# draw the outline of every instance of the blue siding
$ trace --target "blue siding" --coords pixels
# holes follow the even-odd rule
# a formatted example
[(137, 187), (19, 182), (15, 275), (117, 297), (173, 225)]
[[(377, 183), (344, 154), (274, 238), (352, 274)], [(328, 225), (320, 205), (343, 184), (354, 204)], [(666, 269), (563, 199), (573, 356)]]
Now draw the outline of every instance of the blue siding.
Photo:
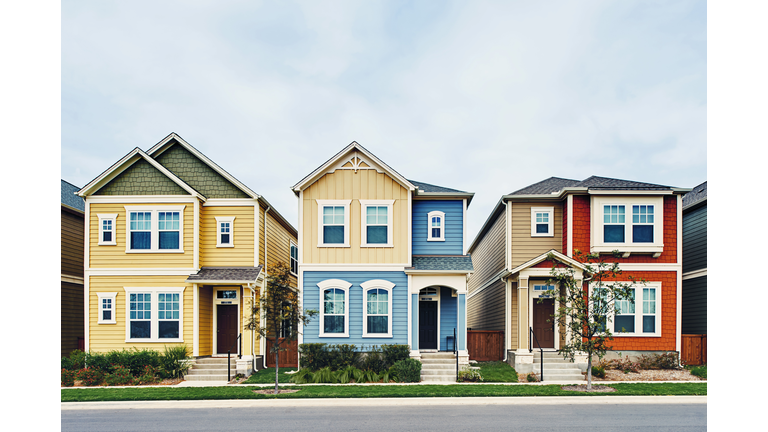
[[(352, 284), (349, 290), (349, 297), (347, 306), (349, 311), (349, 337), (330, 338), (326, 337), (319, 338), (320, 313), (304, 328), (303, 343), (353, 344), (367, 347), (372, 345), (393, 344), (407, 344), (408, 295), (407, 278), (404, 272), (353, 271), (337, 272), (303, 272), (303, 308), (320, 311), (320, 289), (316, 284), (326, 279), (339, 279), (344, 280)], [(362, 288), (360, 284), (373, 279), (383, 279), (394, 283), (392, 303), (392, 338), (363, 338), (363, 297)]]
[(440, 287), (440, 334), (439, 349), (442, 351), (449, 351), (453, 349), (453, 345), (448, 343), (448, 337), (453, 338), (454, 330), (455, 328), (458, 335), (457, 321), (457, 297), (452, 297), (451, 294), (453, 290), (446, 287)]
[[(457, 255), (463, 254), (463, 200), (414, 200), (412, 208), (412, 235), (413, 243), (412, 254), (417, 255), (427, 255), (434, 254)], [(445, 213), (445, 242), (427, 242), (428, 213), (432, 211), (441, 211)]]

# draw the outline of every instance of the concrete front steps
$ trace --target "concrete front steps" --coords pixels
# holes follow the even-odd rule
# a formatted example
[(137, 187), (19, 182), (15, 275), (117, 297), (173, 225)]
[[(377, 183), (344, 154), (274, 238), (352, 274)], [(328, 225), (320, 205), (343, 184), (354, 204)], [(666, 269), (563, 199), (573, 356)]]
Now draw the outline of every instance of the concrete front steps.
[[(203, 357), (197, 359), (188, 373), (184, 378), (187, 381), (219, 381), (228, 382), (228, 373), (227, 357)], [(232, 356), (231, 361), (231, 376), (234, 377), (236, 373), (237, 356)]]
[(456, 383), (456, 358), (453, 352), (420, 352), (422, 365), (421, 376), (422, 383)]
[[(544, 351), (543, 377), (542, 381), (584, 381), (585, 379), (581, 372), (580, 368), (569, 360), (563, 358), (562, 354), (552, 351)], [(541, 370), (541, 353), (534, 349), (533, 370), (534, 373), (539, 374)]]

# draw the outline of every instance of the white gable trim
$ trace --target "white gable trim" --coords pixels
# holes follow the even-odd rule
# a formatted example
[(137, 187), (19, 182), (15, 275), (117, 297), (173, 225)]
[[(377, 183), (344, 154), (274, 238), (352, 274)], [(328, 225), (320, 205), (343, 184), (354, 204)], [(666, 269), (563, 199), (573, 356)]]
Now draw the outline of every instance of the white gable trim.
[[(509, 273), (512, 274), (518, 273), (547, 259), (550, 253), (552, 254), (556, 260), (583, 271), (587, 268), (583, 264), (555, 250), (551, 250), (530, 260), (511, 270)], [(551, 269), (544, 269), (548, 273)]]

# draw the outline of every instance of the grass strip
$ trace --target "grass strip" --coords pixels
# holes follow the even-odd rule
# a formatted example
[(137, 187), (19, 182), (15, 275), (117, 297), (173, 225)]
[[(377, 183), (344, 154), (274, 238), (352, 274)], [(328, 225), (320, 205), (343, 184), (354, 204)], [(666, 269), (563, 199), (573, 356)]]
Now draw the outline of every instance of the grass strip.
[[(265, 384), (274, 383), (275, 375), (275, 368), (265, 368), (253, 374), (245, 381), (240, 384)], [(279, 383), (289, 383), (292, 375), (286, 374), (286, 372), (298, 370), (294, 368), (280, 367), (278, 374)]]
[(480, 367), (479, 371), (485, 383), (494, 382), (518, 382), (518, 375), (514, 368), (509, 365), (508, 363), (500, 361), (494, 362), (479, 362), (474, 365)]
[(257, 388), (252, 386), (196, 387), (110, 388), (77, 388), (61, 390), (61, 402), (117, 401), (186, 400), (259, 399), (344, 398), (417, 397), (498, 397), (521, 396), (588, 396), (665, 395), (707, 395), (707, 383), (619, 383), (609, 385), (617, 390), (610, 393), (587, 393), (561, 390), (561, 385), (419, 385), (393, 386), (389, 385), (347, 386), (282, 386), (281, 388), (301, 389), (299, 392), (279, 395), (265, 395), (254, 393)]

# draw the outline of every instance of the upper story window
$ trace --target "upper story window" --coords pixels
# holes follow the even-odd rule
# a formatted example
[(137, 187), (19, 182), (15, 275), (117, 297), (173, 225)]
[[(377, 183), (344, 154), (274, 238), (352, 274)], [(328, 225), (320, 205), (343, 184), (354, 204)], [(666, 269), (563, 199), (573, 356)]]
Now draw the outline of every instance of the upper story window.
[(99, 222), (99, 230), (98, 245), (116, 245), (116, 232), (115, 234), (117, 214), (99, 214), (97, 215)]
[(433, 211), (428, 213), (427, 236), (427, 241), (445, 241), (445, 213), (440, 211)]
[(234, 247), (234, 223), (235, 217), (216, 217), (217, 235), (217, 247)]
[(349, 208), (350, 200), (317, 200), (319, 213), (318, 230), (318, 247), (349, 247)]
[(349, 319), (348, 296), (349, 290), (351, 283), (341, 280), (333, 279), (323, 281), (317, 284), (320, 289), (320, 308), (319, 337), (349, 337)]
[(394, 200), (360, 200), (361, 210), (361, 247), (392, 247), (392, 209)]
[(290, 243), (290, 272), (296, 275), (298, 274), (298, 247), (292, 240)]
[(183, 252), (183, 212), (184, 206), (179, 206), (156, 208), (126, 207), (128, 223), (126, 234), (126, 252)]
[(554, 237), (554, 207), (531, 207), (531, 237)]
[(663, 197), (656, 197), (631, 196), (633, 197), (593, 197), (592, 224), (592, 248), (594, 252), (609, 252), (615, 249), (626, 253), (635, 252), (653, 252), (658, 256), (663, 250)]

